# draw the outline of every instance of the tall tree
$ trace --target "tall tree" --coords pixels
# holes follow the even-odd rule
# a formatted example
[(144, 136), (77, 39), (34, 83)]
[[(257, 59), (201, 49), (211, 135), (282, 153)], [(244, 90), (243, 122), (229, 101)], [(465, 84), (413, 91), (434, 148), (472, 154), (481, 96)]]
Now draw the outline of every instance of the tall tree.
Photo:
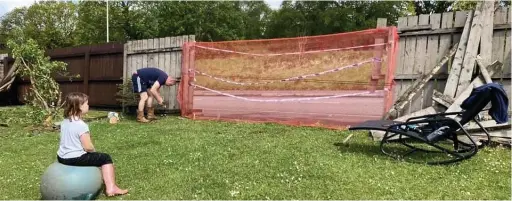
[[(76, 5), (71, 2), (41, 1), (43, 2), (38, 2), (29, 7), (23, 18), (23, 25), (20, 25), (27, 36), (37, 41), (38, 45), (44, 48), (49, 49), (60, 47), (72, 46), (75, 45), (74, 40), (74, 33), (77, 21), (76, 10)], [(13, 34), (11, 37), (15, 37)]]

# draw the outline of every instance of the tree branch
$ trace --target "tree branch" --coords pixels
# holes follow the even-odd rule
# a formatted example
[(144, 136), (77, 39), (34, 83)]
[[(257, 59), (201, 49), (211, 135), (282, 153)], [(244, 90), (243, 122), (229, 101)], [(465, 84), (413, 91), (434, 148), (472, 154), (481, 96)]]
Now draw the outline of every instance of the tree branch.
[[(31, 76), (30, 77), (30, 81), (33, 86), (33, 90), (37, 98), (41, 101), (43, 106), (44, 106), (45, 110), (49, 112), (50, 110), (49, 106), (48, 105), (44, 99), (39, 93), (36, 87), (35, 86), (33, 79), (35, 79)], [(33, 72), (30, 68), (26, 63), (24, 59), (25, 58), (20, 58), (24, 65), (31, 75), (34, 73)]]

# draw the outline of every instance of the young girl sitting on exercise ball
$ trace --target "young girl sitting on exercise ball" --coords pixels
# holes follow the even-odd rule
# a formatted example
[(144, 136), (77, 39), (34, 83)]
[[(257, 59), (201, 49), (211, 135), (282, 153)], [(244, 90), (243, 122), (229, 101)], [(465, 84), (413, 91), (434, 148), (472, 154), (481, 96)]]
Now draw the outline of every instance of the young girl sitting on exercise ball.
[(113, 162), (109, 154), (98, 152), (96, 152), (92, 143), (88, 125), (82, 120), (82, 115), (86, 114), (89, 110), (88, 101), (88, 96), (82, 93), (75, 92), (67, 94), (66, 98), (64, 114), (65, 119), (62, 121), (60, 129), (60, 144), (57, 153), (57, 158), (59, 162), (66, 165), (79, 166), (92, 166), (101, 167), (102, 174), (106, 189), (105, 190), (105, 195), (110, 196), (121, 195), (126, 194), (129, 190), (121, 189), (115, 184), (115, 176)]

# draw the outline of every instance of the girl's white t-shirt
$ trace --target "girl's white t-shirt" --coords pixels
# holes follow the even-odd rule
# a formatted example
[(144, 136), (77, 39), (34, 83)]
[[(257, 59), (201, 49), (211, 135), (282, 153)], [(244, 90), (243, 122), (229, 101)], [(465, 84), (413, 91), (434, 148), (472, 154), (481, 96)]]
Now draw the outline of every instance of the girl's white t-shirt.
[(59, 148), (57, 152), (58, 156), (65, 159), (79, 157), (86, 153), (82, 145), (80, 140), (80, 136), (88, 132), (89, 132), (89, 127), (84, 121), (80, 120), (74, 120), (70, 121), (70, 119), (64, 119), (60, 125), (60, 141)]

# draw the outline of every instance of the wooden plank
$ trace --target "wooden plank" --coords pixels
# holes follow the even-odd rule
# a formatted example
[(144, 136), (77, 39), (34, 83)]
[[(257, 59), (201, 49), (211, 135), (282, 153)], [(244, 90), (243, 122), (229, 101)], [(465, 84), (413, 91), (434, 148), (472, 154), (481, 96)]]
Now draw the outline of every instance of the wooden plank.
[(486, 65), (485, 67), (484, 63), (489, 63), (488, 60), (483, 58), (479, 55), (477, 55), (476, 61), (479, 68), (481, 72), (482, 76), (484, 79), (486, 83), (492, 83), (492, 80), (487, 70), (486, 69)]
[[(488, 131), (491, 137), (495, 137), (510, 138), (508, 139), (512, 138), (512, 130), (508, 129), (503, 129), (505, 130), (498, 130)], [(485, 133), (483, 132), (479, 132), (481, 133), (470, 133), (471, 136), (485, 136)]]
[(167, 48), (155, 48), (140, 50), (133, 50), (128, 52), (129, 55), (140, 54), (160, 53), (167, 52), (178, 52), (182, 51), (182, 48), (180, 47), (169, 47)]
[[(163, 52), (159, 51), (158, 56), (158, 66), (163, 67), (161, 68), (165, 71), (163, 72), (169, 72), (167, 68), (166, 69), (165, 60), (165, 52)], [(158, 38), (158, 47), (156, 48), (163, 49), (164, 49), (166, 44), (165, 43), (165, 38)]]
[[(511, 74), (511, 30), (510, 29), (506, 31), (505, 38), (504, 58), (503, 62), (503, 74), (506, 76), (510, 76)], [(512, 19), (512, 9), (509, 7), (507, 10), (508, 15), (507, 20), (507, 24), (511, 24), (512, 22), (511, 17)]]
[[(168, 75), (172, 77), (171, 70), (173, 66), (171, 62), (171, 56), (172, 52), (163, 52), (162, 50), (162, 54), (163, 66), (166, 72), (170, 74)], [(175, 109), (176, 101), (173, 97), (174, 95), (174, 87), (171, 86), (169, 90), (165, 90), (168, 91), (168, 97), (170, 98), (167, 98), (168, 102), (167, 108), (174, 109)], [(161, 44), (160, 45), (160, 49), (165, 48), (172, 48), (171, 39), (171, 37), (168, 37), (160, 39)]]
[[(183, 52), (179, 52), (178, 54), (177, 61), (178, 59), (178, 64), (175, 69), (175, 76), (177, 77), (181, 77), (182, 74), (181, 69), (183, 61)], [(190, 37), (189, 35), (185, 35), (181, 37), (183, 38), (183, 39), (181, 43), (179, 43), (179, 48), (181, 48), (183, 47), (185, 43), (195, 40), (195, 37)], [(178, 91), (179, 90), (178, 86), (178, 84), (176, 87), (176, 95)], [(177, 104), (177, 109), (179, 106), (179, 104)], [(192, 94), (192, 99), (193, 97), (193, 92)]]
[[(147, 64), (146, 63), (147, 67), (155, 67), (160, 68), (154, 65), (154, 53), (150, 53), (145, 55), (147, 55), (147, 62), (146, 60)], [(149, 39), (145, 40), (147, 41), (147, 47), (146, 45), (145, 49), (153, 49), (154, 45), (154, 39)], [(156, 101), (154, 103), (156, 106)]]
[(422, 30), (428, 30), (432, 29), (432, 25), (428, 24), (419, 24), (417, 25), (409, 26), (401, 28), (397, 30), (398, 33), (402, 33), (406, 32)]
[[(465, 89), (469, 86), (475, 65), (475, 61), (477, 54), (478, 49), (480, 42), (482, 30), (483, 17), (482, 14), (484, 10), (482, 9), (489, 9), (489, 7), (484, 7), (482, 2), (478, 2), (475, 10), (474, 19), (472, 22), (471, 32), (469, 36), (467, 46), (461, 71), (458, 83), (455, 98)], [(484, 11), (487, 12), (491, 11)]]
[[(462, 31), (460, 32), (453, 32), (451, 33), (452, 37), (452, 43), (459, 42), (461, 37), (462, 32), (464, 28), (465, 23), (469, 12), (467, 11), (456, 11), (455, 14), (455, 18), (453, 24), (453, 29), (457, 29)], [(449, 70), (451, 70), (451, 66), (450, 64), (450, 68)], [(449, 72), (451, 71), (447, 71)]]
[[(480, 124), (485, 128), (488, 130), (505, 129), (510, 129), (511, 127), (511, 123), (509, 122), (498, 124), (497, 125), (495, 120), (487, 120), (485, 121), (481, 121)], [(469, 132), (480, 131), (481, 129), (478, 125), (478, 124), (473, 121), (469, 121), (465, 126), (466, 126), (465, 129)]]
[[(379, 77), (381, 73), (381, 69), (382, 63), (380, 62), (374, 62), (373, 65), (372, 71), (372, 75), (370, 78), (370, 85), (369, 89), (372, 93), (376, 90), (378, 82), (379, 82)], [(374, 49), (374, 58), (377, 58), (382, 59), (383, 52), (384, 48), (384, 46), (376, 46)], [(375, 28), (385, 27), (387, 22), (387, 18), (378, 18), (377, 21), (377, 27)], [(376, 38), (375, 40), (375, 44), (379, 44), (384, 43), (384, 38)]]
[[(170, 55), (170, 66), (169, 71), (170, 75), (175, 75), (175, 69), (178, 68), (177, 64), (178, 66), (177, 58), (178, 52), (171, 52)], [(176, 48), (178, 46), (177, 43), (177, 37), (172, 37), (169, 39), (170, 45), (169, 43), (170, 47)], [(174, 90), (176, 90), (175, 88)]]
[(492, 46), (493, 28), (494, 2), (492, 1), (486, 1), (483, 3), (484, 7), (482, 15), (483, 19), (482, 30), (480, 46), (480, 54), (481, 58), (485, 60), (486, 63), (491, 63), (492, 55)]
[[(426, 65), (425, 72), (428, 72), (432, 70), (443, 56), (450, 50), (444, 51), (438, 49), (445, 46), (438, 44), (443, 42), (440, 40), (444, 37), (445, 38), (450, 36), (448, 35), (440, 35), (442, 36), (434, 35), (428, 35), (428, 41), (426, 59), (427, 63)], [(427, 82), (423, 90), (424, 91), (423, 106), (422, 108), (430, 107), (432, 104), (432, 95), (434, 86), (437, 82), (437, 78), (446, 70), (447, 65), (443, 65), (438, 72), (432, 77), (430, 81)], [(450, 13), (443, 13), (443, 15), (438, 13), (436, 14), (431, 14), (430, 17), (430, 22), (429, 22), (432, 26), (432, 30), (438, 30), (447, 25), (448, 24), (447, 19), (450, 18)], [(447, 74), (445, 72), (443, 76), (447, 78)], [(443, 22), (441, 24), (441, 17)]]
[[(173, 72), (176, 78), (177, 76), (178, 78), (180, 70), (179, 69), (181, 68), (182, 58), (182, 52), (177, 52), (176, 57), (176, 65), (174, 69), (173, 68)], [(182, 47), (184, 43), (188, 41), (188, 36), (184, 35), (178, 38), (177, 39), (176, 45), (181, 48)]]
[[(415, 74), (420, 74), (420, 75), (424, 74), (426, 67), (425, 68), (427, 61), (424, 56), (428, 54), (427, 49), (428, 36), (418, 36), (417, 39), (414, 58), (415, 60), (413, 72)], [(411, 109), (413, 111), (417, 111), (422, 109), (423, 107), (423, 101), (425, 94), (424, 95), (424, 90), (420, 90), (412, 100)], [(429, 15), (427, 14), (421, 14), (418, 21), (418, 25), (429, 25)], [(432, 25), (429, 26), (432, 27)]]
[(464, 30), (462, 34), (459, 42), (458, 47), (449, 75), (444, 92), (442, 93), (444, 94), (453, 97), (455, 97), (458, 82), (462, 67), (467, 45), (467, 40), (471, 31), (472, 15), (473, 11), (470, 11), (465, 23)]
[[(404, 73), (407, 74), (415, 74), (414, 71), (415, 60), (414, 56), (416, 51), (416, 41), (417, 37), (413, 36), (411, 37), (407, 37), (406, 40), (406, 58), (404, 62)], [(418, 16), (408, 16), (407, 19), (407, 26), (416, 26), (418, 22)], [(404, 114), (405, 113), (410, 113), (412, 108), (411, 102), (409, 102), (409, 104), (405, 106)], [(409, 88), (410, 86), (406, 84), (410, 84), (411, 83), (406, 83), (405, 87)]]
[[(143, 64), (143, 55), (135, 55), (135, 65), (132, 70), (135, 71), (140, 68), (144, 68), (146, 66), (144, 65)], [(135, 50), (139, 50), (143, 49), (143, 42), (142, 40), (138, 40), (136, 41)]]
[[(395, 79), (404, 80), (415, 80), (420, 78), (424, 75), (416, 74), (403, 74), (401, 75), (397, 75), (396, 74)], [(448, 78), (448, 74), (439, 74), (439, 71), (437, 75), (436, 73), (432, 78), (433, 79), (446, 79)], [(435, 68), (435, 63), (434, 66)], [(431, 68), (430, 70), (432, 70)]]
[(415, 93), (422, 89), (426, 82), (432, 78), (434, 74), (436, 74), (444, 64), (445, 63), (454, 55), (457, 49), (455, 45), (447, 55), (446, 54), (437, 65), (428, 73), (424, 74), (422, 78), (417, 80), (410, 88), (408, 88), (404, 95), (399, 98), (396, 102), (396, 103), (385, 116), (384, 119), (388, 119), (389, 118), (393, 119), (399, 115), (396, 111), (399, 111), (403, 109), (408, 102), (410, 100), (411, 100)]
[[(402, 86), (404, 81), (397, 79), (396, 76), (398, 76), (404, 74), (404, 69), (403, 71), (404, 65), (404, 61), (406, 57), (405, 54), (406, 37), (403, 37), (399, 39), (398, 44), (398, 52), (396, 56), (396, 61), (395, 78), (395, 85), (393, 91), (394, 91), (393, 100), (397, 100), (402, 94), (403, 93)], [(407, 25), (407, 17), (399, 17), (398, 20), (398, 28), (406, 27)]]
[(441, 93), (440, 91), (436, 90), (434, 90), (433, 96), (433, 100), (442, 105), (446, 107), (447, 108), (451, 106), (455, 101), (454, 99)]
[[(463, 26), (460, 27), (434, 30), (411, 32), (400, 34), (399, 35), (400, 37), (409, 36), (413, 36), (432, 35), (452, 35), (459, 34), (459, 38), (454, 37), (454, 39), (460, 40), (460, 35), (463, 31)], [(508, 24), (495, 24), (493, 28), (494, 31), (506, 30), (510, 30), (512, 25)]]
[[(142, 59), (141, 63), (142, 67), (147, 68), (148, 66), (148, 54), (142, 54)], [(146, 39), (144, 40), (142, 40), (142, 45), (141, 50), (145, 50), (148, 49), (148, 40)]]
[(188, 73), (189, 81), (187, 103), (187, 108), (192, 109), (194, 109), (193, 104), (194, 106), (194, 100), (193, 96), (194, 92), (194, 88), (191, 84), (194, 82), (195, 78), (195, 69), (196, 71), (195, 62), (195, 43), (194, 43), (190, 45), (190, 50), (188, 64), (188, 68), (187, 70), (191, 71)]
[[(491, 60), (493, 61), (497, 60), (503, 63), (504, 61), (504, 57), (506, 38), (506, 30), (497, 30), (499, 31), (494, 31), (493, 35), (492, 46), (492, 55)], [(498, 24), (506, 23), (507, 21), (507, 9), (501, 7), (496, 10), (494, 14), (494, 17), (493, 21), (495, 25)], [(500, 72), (495, 75), (500, 77), (505, 73), (503, 73), (505, 69), (500, 69)]]
[[(154, 66), (158, 66), (158, 68), (167, 73), (166, 68), (164, 61), (165, 57), (163, 53), (159, 51), (155, 51), (157, 52), (150, 53), (148, 54), (153, 56), (154, 58)], [(160, 90), (161, 95), (164, 101), (166, 108), (169, 108), (169, 103), (172, 99), (169, 99), (169, 91), (167, 86), (162, 86)], [(153, 49), (160, 49), (164, 47), (165, 43), (164, 39), (162, 38), (154, 38), (153, 41)]]
[(376, 28), (386, 27), (387, 25), (387, 18), (377, 18), (377, 23)]
[[(465, 88), (455, 100), (454, 104), (453, 104), (445, 111), (448, 112), (454, 112), (459, 111), (461, 110), (460, 105), (470, 94), (473, 89), (474, 88), (482, 85), (485, 81), (479, 76), (472, 81), (469, 86)], [(489, 66), (487, 68), (489, 75), (493, 75), (494, 73), (498, 72), (499, 68), (501, 68), (502, 64), (501, 62), (497, 61), (494, 62)]]
[[(437, 56), (437, 61), (443, 57), (450, 49), (452, 45), (451, 35), (441, 35), (439, 41), (439, 48)], [(443, 13), (442, 18), (441, 29), (447, 29), (452, 28), (453, 24), (453, 12), (447, 12)], [(448, 74), (449, 72), (449, 66), (451, 66), (451, 61), (441, 68), (440, 73), (443, 73)], [(453, 42), (457, 44), (458, 41)]]

